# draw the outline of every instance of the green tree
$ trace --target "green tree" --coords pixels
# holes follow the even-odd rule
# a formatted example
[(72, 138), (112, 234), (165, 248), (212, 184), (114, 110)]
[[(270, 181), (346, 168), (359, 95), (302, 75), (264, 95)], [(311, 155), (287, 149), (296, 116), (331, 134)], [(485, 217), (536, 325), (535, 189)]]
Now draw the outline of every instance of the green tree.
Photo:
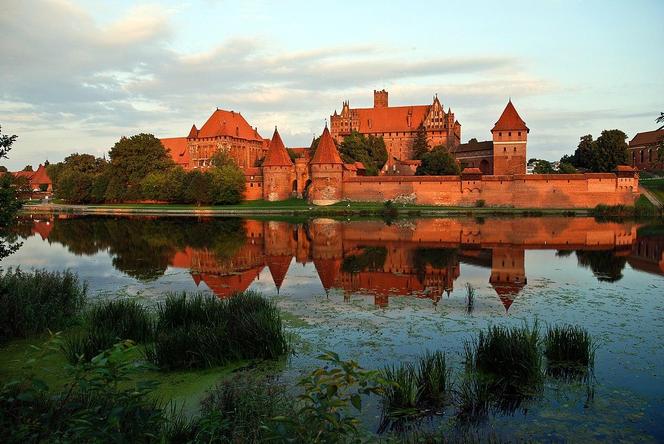
[[(4, 239), (8, 236), (7, 228), (14, 222), (16, 214), (21, 207), (21, 203), (17, 199), (16, 191), (14, 187), (14, 179), (12, 175), (8, 173), (0, 174), (0, 259), (5, 257), (17, 249), (21, 245), (14, 243), (9, 243)], [(6, 158), (13, 144), (18, 137), (15, 135), (3, 135), (0, 128), (0, 159)]]
[(586, 135), (581, 137), (577, 148), (573, 156), (573, 160), (572, 164), (577, 167), (588, 169), (592, 169), (594, 161), (595, 151), (595, 143), (592, 135)]
[(167, 179), (167, 188), (164, 195), (165, 199), (171, 202), (185, 202), (184, 195), (188, 181), (187, 174), (183, 168), (178, 166), (169, 170), (166, 175)]
[[(664, 123), (664, 112), (660, 112), (660, 116), (656, 118), (656, 123)], [(659, 127), (658, 130), (660, 130), (664, 129), (664, 125), (663, 125)]]
[(32, 165), (26, 165), (23, 169), (22, 171), (31, 172), (33, 172), (34, 171)]
[(7, 173), (8, 171), (7, 167), (3, 166), (0, 165), (0, 173)]
[(552, 165), (549, 161), (543, 160), (537, 160), (533, 171), (536, 174), (553, 174), (556, 172), (555, 171)]
[(81, 154), (75, 153), (66, 157), (63, 162), (52, 164), (47, 167), (47, 172), (53, 183), (54, 193), (57, 198), (65, 200), (72, 203), (78, 203), (103, 202), (106, 189), (100, 190), (101, 184), (107, 184), (108, 181), (100, 180), (99, 177), (107, 172), (108, 163), (103, 159), (97, 158), (89, 154)]
[(577, 171), (575, 167), (570, 163), (561, 161), (559, 165), (558, 173), (563, 174), (573, 174), (577, 173)]
[(245, 177), (243, 171), (232, 163), (219, 168), (215, 167), (210, 170), (211, 179), (213, 190), (212, 200), (214, 204), (236, 204), (241, 202), (245, 188)]
[(220, 167), (231, 164), (233, 165), (237, 165), (234, 159), (229, 155), (227, 151), (219, 149), (213, 155), (211, 159), (211, 164), (216, 167)]
[(628, 163), (627, 143), (625, 142), (627, 138), (626, 134), (620, 130), (615, 129), (611, 130), (604, 130), (595, 142), (594, 153), (591, 171), (598, 172), (611, 172), (619, 165)]
[(212, 175), (207, 172), (202, 172), (198, 170), (194, 170), (187, 173), (186, 186), (184, 192), (184, 199), (185, 203), (193, 203), (197, 205), (210, 204), (214, 203), (212, 184)]
[(141, 191), (141, 181), (150, 173), (154, 171), (166, 171), (175, 165), (160, 140), (150, 134), (141, 133), (128, 138), (124, 137), (119, 140), (109, 152), (110, 167), (113, 178), (108, 185), (113, 187), (111, 195), (115, 198), (130, 200), (137, 200), (142, 198)]
[(419, 176), (430, 175), (457, 175), (460, 173), (460, 169), (454, 157), (452, 156), (444, 145), (440, 145), (435, 147), (428, 153), (423, 156), (421, 164), (418, 167), (415, 174)]
[(429, 145), (427, 139), (426, 130), (423, 123), (419, 123), (421, 124), (418, 126), (415, 139), (413, 143), (413, 159), (421, 159), (423, 155), (429, 152)]
[(356, 131), (352, 131), (351, 134), (345, 137), (343, 142), (339, 146), (339, 151), (343, 161), (347, 163), (362, 162), (366, 169), (367, 175), (377, 175), (379, 171), (387, 161), (387, 152), (383, 138), (370, 135), (367, 137)]
[(151, 200), (168, 200), (168, 173), (161, 171), (152, 171), (141, 181), (141, 191), (144, 198)]
[(86, 203), (90, 202), (90, 192), (92, 188), (94, 177), (91, 173), (81, 173), (71, 170), (67, 170), (60, 174), (58, 181), (58, 186), (55, 195), (59, 198), (72, 203)]

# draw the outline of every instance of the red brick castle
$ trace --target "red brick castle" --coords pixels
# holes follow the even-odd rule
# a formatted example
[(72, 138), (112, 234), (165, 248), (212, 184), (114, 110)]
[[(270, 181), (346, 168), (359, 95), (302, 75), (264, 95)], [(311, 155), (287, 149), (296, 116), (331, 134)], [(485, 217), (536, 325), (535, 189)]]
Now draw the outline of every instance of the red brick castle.
[[(431, 105), (389, 107), (387, 90), (374, 91), (374, 108), (351, 108), (346, 100), (339, 115), (335, 110), (329, 128), (325, 126), (316, 153), (311, 157), (307, 149), (296, 149), (298, 156), (292, 160), (276, 128), (271, 139), (265, 139), (237, 112), (217, 109), (200, 129), (193, 125), (187, 137), (161, 139), (174, 161), (185, 169), (208, 168), (213, 154), (219, 150), (227, 152), (244, 171), (247, 184), (245, 198), (276, 201), (294, 197), (306, 198), (315, 205), (330, 205), (343, 200), (370, 201), (402, 200), (421, 204), (471, 206), (481, 201), (486, 205), (531, 208), (590, 208), (600, 203), (632, 205), (638, 194), (638, 176), (631, 167), (621, 166), (616, 173), (584, 174), (526, 175), (527, 142), (529, 129), (510, 100), (491, 130), (491, 141), (461, 143), (461, 126), (450, 109), (446, 112), (437, 96)], [(344, 163), (336, 145), (353, 131), (384, 138), (388, 154), (388, 161), (379, 176), (367, 177), (362, 175), (363, 165), (356, 163)], [(461, 176), (414, 176), (415, 168), (418, 162), (413, 160), (413, 143), (420, 125), (424, 126), (430, 147), (445, 145), (463, 168)]]

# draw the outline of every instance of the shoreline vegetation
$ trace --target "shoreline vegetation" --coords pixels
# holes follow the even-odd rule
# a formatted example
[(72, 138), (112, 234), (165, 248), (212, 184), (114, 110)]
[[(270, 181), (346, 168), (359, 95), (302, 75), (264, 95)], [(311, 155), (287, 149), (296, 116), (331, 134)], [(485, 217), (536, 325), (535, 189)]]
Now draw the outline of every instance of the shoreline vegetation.
[[(586, 330), (576, 326), (549, 326), (543, 331), (536, 324), (511, 327), (491, 326), (465, 344), (465, 367), (455, 372), (449, 367), (444, 350), (427, 351), (413, 363), (407, 362), (390, 367), (367, 369), (330, 351), (318, 354), (318, 367), (299, 376), (293, 388), (281, 381), (279, 369), (254, 371), (259, 362), (275, 362), (294, 352), (279, 309), (270, 300), (251, 292), (238, 293), (226, 300), (204, 295), (171, 294), (155, 313), (130, 300), (121, 299), (87, 304), (87, 287), (69, 272), (53, 273), (39, 270), (29, 273), (11, 270), (0, 276), (0, 302), (16, 314), (5, 321), (11, 328), (4, 335), (3, 352), (10, 340), (37, 338), (53, 327), (62, 328), (41, 347), (29, 346), (34, 357), (22, 360), (20, 371), (12, 373), (0, 387), (0, 432), (11, 442), (188, 442), (379, 442), (387, 440), (430, 442), (472, 442), (489, 438), (481, 425), (492, 414), (514, 414), (541, 398), (544, 381), (580, 382), (593, 392), (595, 343)], [(207, 389), (196, 411), (188, 412), (159, 390), (159, 375), (169, 375), (173, 370), (235, 367), (240, 362), (252, 364), (221, 376)], [(381, 428), (374, 434), (361, 420), (363, 406), (369, 398), (377, 398), (382, 415)], [(415, 426), (424, 418), (441, 417), (449, 412), (455, 428), (420, 431)], [(54, 381), (45, 365), (54, 355), (69, 362), (61, 365), (63, 376)], [(28, 291), (36, 292), (42, 297), (25, 299)], [(54, 292), (64, 294), (58, 298), (45, 297)]]
[(344, 201), (328, 206), (315, 206), (302, 199), (290, 199), (285, 201), (269, 202), (261, 200), (244, 202), (236, 205), (206, 206), (160, 203), (139, 203), (83, 205), (67, 204), (57, 202), (46, 204), (25, 204), (21, 212), (25, 214), (43, 213), (52, 214), (104, 215), (201, 216), (234, 216), (271, 215), (312, 217), (337, 216), (372, 216), (393, 218), (402, 217), (462, 216), (515, 216), (532, 217), (552, 215), (561, 216), (592, 216), (604, 218), (663, 217), (662, 210), (657, 208), (642, 195), (633, 206), (617, 205), (613, 206), (600, 204), (593, 208), (536, 208), (488, 207), (480, 200), (476, 206), (470, 207), (403, 204), (391, 201), (381, 202), (358, 202)]

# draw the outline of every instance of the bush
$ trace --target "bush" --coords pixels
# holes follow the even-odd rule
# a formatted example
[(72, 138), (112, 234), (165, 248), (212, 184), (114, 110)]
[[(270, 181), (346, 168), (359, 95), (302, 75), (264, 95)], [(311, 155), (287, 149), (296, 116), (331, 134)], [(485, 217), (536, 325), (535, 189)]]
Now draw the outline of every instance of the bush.
[(154, 344), (148, 347), (146, 352), (148, 359), (160, 367), (169, 369), (210, 367), (241, 359), (275, 359), (287, 353), (289, 349), (289, 342), (284, 331), (279, 312), (275, 305), (254, 292), (237, 293), (227, 300), (222, 301), (213, 296), (196, 295), (188, 298), (186, 294), (169, 295), (159, 310)]
[(144, 342), (151, 340), (153, 331), (153, 322), (150, 315), (145, 308), (135, 301), (127, 300), (115, 300), (100, 303), (90, 309), (84, 316), (84, 331), (70, 335), (64, 342), (63, 350), (67, 358), (71, 363), (76, 363), (79, 359), (88, 360), (122, 340), (130, 339), (136, 342)]
[(0, 332), (0, 342), (15, 338), (24, 338), (29, 336), (44, 333), (47, 329), (59, 330), (71, 325), (75, 320), (86, 300), (87, 288), (85, 284), (80, 283), (76, 275), (69, 271), (61, 272), (51, 272), (44, 270), (36, 270), (32, 272), (24, 272), (19, 269), (14, 270), (10, 269), (3, 274), (0, 272)]
[(484, 199), (478, 199), (475, 203), (475, 207), (480, 208), (482, 208), (486, 206), (486, 203)]

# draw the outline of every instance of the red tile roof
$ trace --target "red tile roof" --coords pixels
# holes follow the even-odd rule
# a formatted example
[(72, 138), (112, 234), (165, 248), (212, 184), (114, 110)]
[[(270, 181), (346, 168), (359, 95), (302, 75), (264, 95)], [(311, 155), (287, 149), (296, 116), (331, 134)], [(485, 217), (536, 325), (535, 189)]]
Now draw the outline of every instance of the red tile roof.
[(529, 130), (524, 121), (520, 117), (514, 106), (510, 100), (506, 106), (498, 121), (495, 124), (492, 131), (503, 130), (524, 130), (529, 131)]
[(40, 185), (45, 184), (52, 184), (52, 182), (46, 171), (46, 169), (41, 163), (38, 168), (30, 179), (31, 183)]
[(273, 166), (292, 166), (293, 164), (276, 127), (269, 146), (268, 151), (262, 166), (264, 167)]
[(189, 135), (186, 137), (191, 138), (197, 138), (199, 132), (194, 123), (191, 129)]
[(342, 160), (330, 133), (326, 125), (315, 153), (310, 163), (313, 164), (343, 164)]
[(638, 169), (634, 167), (627, 165), (617, 165), (614, 170), (614, 171), (621, 172), (633, 172), (638, 171)]
[(173, 138), (166, 138), (160, 139), (163, 146), (168, 150), (170, 155), (172, 159), (176, 164), (181, 166), (187, 168), (190, 163), (190, 159), (187, 141), (187, 137), (177, 137)]
[(658, 143), (664, 136), (664, 130), (659, 130), (644, 132), (637, 133), (634, 137), (629, 143), (630, 148), (631, 147), (649, 145), (653, 145)]
[(197, 138), (208, 138), (220, 136), (225, 136), (254, 141), (263, 142), (263, 139), (254, 128), (251, 127), (241, 114), (236, 112), (217, 109), (210, 117), (197, 133)]
[[(416, 131), (419, 125), (423, 122), (432, 105), (416, 105), (414, 106), (386, 107), (382, 108), (363, 108), (353, 109), (353, 112), (357, 112), (359, 119), (359, 126), (358, 131), (361, 133), (371, 133)], [(411, 126), (408, 126), (408, 116), (410, 115)]]

